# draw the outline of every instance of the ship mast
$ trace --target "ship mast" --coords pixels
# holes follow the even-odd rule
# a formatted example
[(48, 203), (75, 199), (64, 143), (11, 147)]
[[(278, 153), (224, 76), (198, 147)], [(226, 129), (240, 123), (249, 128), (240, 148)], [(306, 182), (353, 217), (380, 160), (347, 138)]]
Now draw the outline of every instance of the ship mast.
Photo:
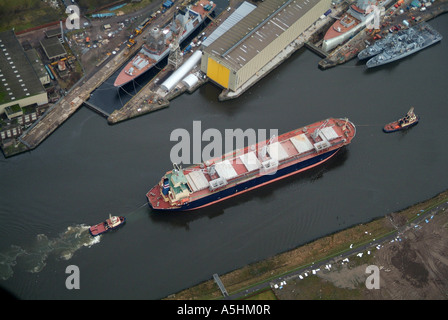
[[(188, 8), (187, 8), (185, 16), (183, 17), (179, 31), (176, 36), (174, 35), (171, 43), (170, 44), (170, 51), (168, 59), (168, 65), (172, 65), (176, 70), (182, 64), (183, 58), (181, 54), (180, 47), (180, 39), (184, 31), (186, 20), (188, 20)], [(177, 13), (175, 13), (173, 20), (173, 25), (175, 25), (176, 21), (175, 22)]]

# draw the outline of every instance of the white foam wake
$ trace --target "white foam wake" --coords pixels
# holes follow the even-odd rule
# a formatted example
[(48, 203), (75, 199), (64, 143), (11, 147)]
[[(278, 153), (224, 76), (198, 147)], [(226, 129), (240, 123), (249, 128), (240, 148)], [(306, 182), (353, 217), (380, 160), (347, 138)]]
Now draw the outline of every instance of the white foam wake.
[(81, 224), (79, 225), (69, 226), (66, 230), (57, 237), (53, 239), (49, 239), (45, 234), (38, 234), (34, 243), (28, 248), (23, 248), (13, 245), (7, 250), (0, 254), (0, 280), (6, 280), (13, 276), (13, 269), (19, 260), (21, 266), (27, 271), (33, 273), (39, 273), (46, 265), (47, 260), (50, 255), (54, 255), (57, 259), (70, 260), (76, 252), (83, 247), (90, 247), (95, 244), (100, 242), (102, 236), (92, 237), (88, 231), (89, 226)]

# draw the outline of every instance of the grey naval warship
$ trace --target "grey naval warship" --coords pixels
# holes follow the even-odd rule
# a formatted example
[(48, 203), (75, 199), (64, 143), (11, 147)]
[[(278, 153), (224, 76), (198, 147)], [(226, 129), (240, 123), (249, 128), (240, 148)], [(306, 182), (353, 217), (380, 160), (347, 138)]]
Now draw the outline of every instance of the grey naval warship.
[(365, 59), (371, 57), (366, 64), (367, 68), (372, 68), (398, 60), (410, 55), (438, 42), (443, 38), (442, 35), (435, 30), (428, 24), (425, 21), (408, 29), (403, 30), (403, 29), (382, 39), (384, 41), (375, 42), (375, 44), (365, 49), (358, 54), (358, 59)]
[(363, 60), (371, 58), (380, 53), (386, 48), (388, 48), (392, 46), (393, 42), (390, 41), (390, 38), (393, 37), (393, 34), (388, 34), (387, 36), (383, 38), (376, 41), (375, 43), (368, 47), (358, 53), (358, 58), (359, 60)]

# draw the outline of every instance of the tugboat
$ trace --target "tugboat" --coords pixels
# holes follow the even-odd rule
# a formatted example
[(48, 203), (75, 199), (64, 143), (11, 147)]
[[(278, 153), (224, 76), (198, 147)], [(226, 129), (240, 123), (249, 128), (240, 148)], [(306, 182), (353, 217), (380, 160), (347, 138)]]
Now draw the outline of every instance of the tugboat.
[(101, 234), (117, 228), (125, 223), (126, 219), (122, 216), (113, 216), (109, 215), (109, 219), (107, 219), (103, 222), (90, 227), (89, 231), (92, 236), (97, 236)]
[(383, 131), (387, 133), (393, 132), (406, 129), (417, 124), (419, 122), (419, 118), (414, 112), (414, 108), (412, 107), (404, 117), (397, 120), (393, 122), (389, 123), (384, 126)]

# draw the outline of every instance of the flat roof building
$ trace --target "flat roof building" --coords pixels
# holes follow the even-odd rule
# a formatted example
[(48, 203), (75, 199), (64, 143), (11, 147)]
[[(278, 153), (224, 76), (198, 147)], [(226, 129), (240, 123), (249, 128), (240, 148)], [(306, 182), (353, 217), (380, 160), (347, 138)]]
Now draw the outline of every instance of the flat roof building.
[(0, 114), (3, 113), (6, 107), (17, 104), (22, 107), (34, 104), (40, 105), (48, 103), (47, 94), (30, 62), (27, 57), (21, 45), (17, 39), (13, 31), (0, 32)]
[(39, 42), (40, 43), (48, 59), (51, 60), (59, 59), (64, 57), (68, 54), (67, 53), (64, 47), (60, 41), (58, 37), (54, 36), (55, 37), (45, 38)]
[(59, 28), (57, 29), (45, 30), (44, 32), (47, 38), (56, 37), (62, 36), (61, 29)]
[(205, 48), (201, 63), (201, 70), (214, 82), (223, 88), (235, 91), (240, 87), (297, 38), (329, 9), (331, 5), (331, 0), (271, 0), (262, 2), (253, 10)]
[(26, 50), (25, 53), (27, 56), (40, 81), (41, 81), (42, 85), (45, 85), (50, 83), (50, 77), (43, 64), (36, 50), (34, 49), (29, 49), (31, 50)]

